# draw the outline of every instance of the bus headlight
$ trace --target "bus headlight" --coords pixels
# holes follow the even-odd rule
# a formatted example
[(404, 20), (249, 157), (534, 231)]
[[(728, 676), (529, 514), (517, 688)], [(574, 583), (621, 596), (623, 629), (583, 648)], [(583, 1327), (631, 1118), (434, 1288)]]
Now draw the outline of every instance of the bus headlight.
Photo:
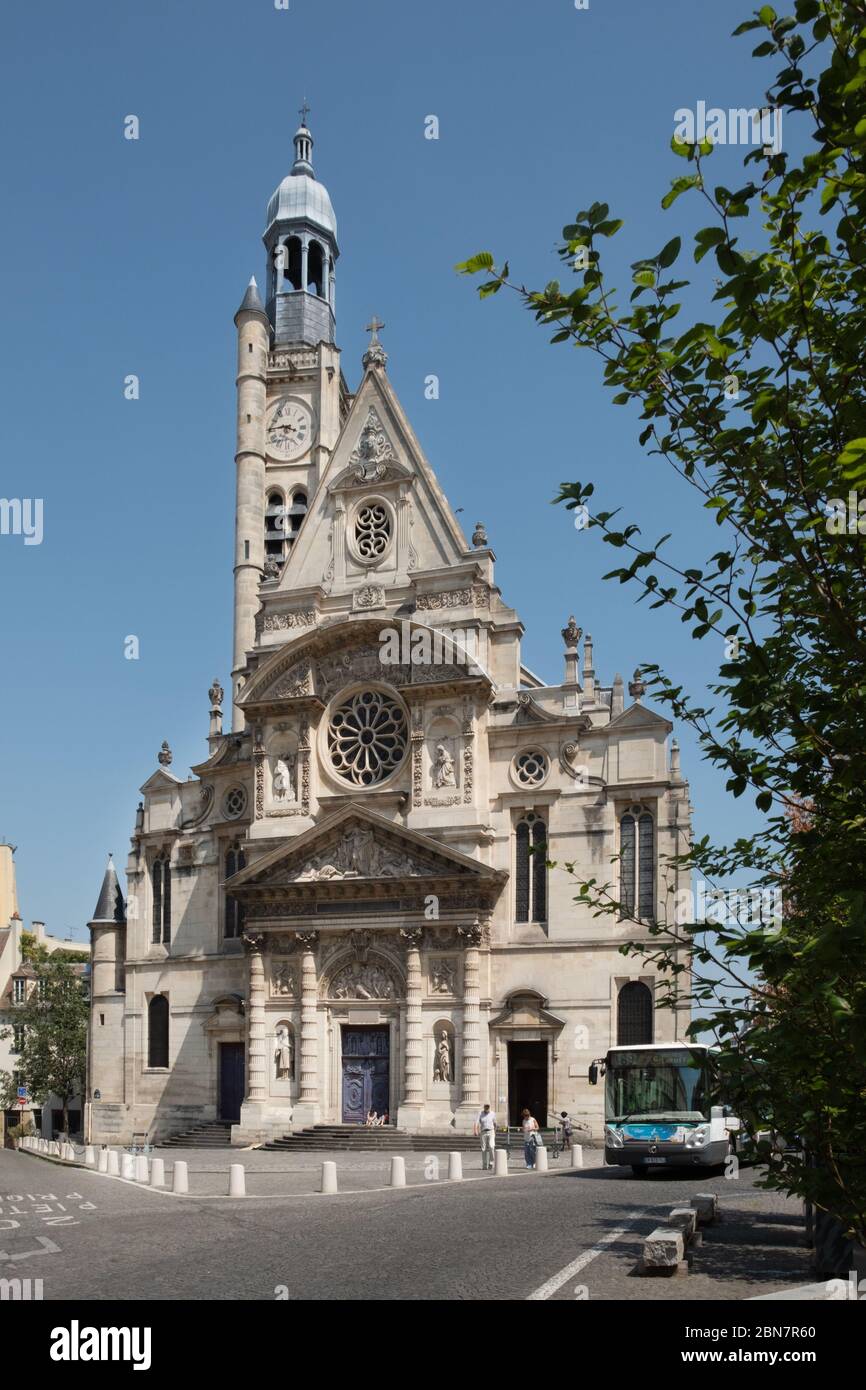
[(622, 1148), (624, 1143), (623, 1138), (622, 1131), (611, 1126), (607, 1126), (606, 1135), (609, 1146), (613, 1148)]
[(703, 1125), (695, 1128), (687, 1137), (685, 1146), (688, 1148), (695, 1148), (704, 1146), (708, 1142), (710, 1130), (708, 1125)]

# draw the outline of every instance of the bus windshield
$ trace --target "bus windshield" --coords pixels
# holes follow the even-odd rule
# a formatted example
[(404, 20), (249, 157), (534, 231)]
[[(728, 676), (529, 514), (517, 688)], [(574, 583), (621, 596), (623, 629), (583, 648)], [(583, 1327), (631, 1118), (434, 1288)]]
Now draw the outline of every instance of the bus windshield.
[(709, 1119), (712, 1101), (710, 1064), (706, 1053), (684, 1049), (651, 1051), (617, 1051), (609, 1054), (606, 1065), (605, 1107), (607, 1121), (613, 1123), (658, 1121), (662, 1122), (705, 1121)]

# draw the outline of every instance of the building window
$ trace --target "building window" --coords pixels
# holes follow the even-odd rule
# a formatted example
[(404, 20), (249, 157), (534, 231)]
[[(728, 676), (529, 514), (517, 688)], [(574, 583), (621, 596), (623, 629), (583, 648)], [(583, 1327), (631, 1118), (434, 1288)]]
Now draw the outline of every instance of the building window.
[[(282, 267), (284, 281), (288, 283), (294, 291), (303, 289), (302, 280), (302, 243), (298, 237), (291, 237), (283, 245), (282, 256), (278, 262)], [(278, 283), (278, 291), (285, 291), (287, 285)]]
[(653, 1039), (653, 1005), (652, 992), (647, 985), (639, 981), (633, 981), (624, 985), (619, 992), (617, 1008), (617, 1044), (629, 1046), (652, 1043)]
[(324, 297), (324, 249), (318, 241), (313, 240), (309, 243), (308, 256), (308, 271), (307, 288), (309, 292), (320, 297)]
[(539, 786), (545, 779), (549, 769), (549, 761), (546, 754), (539, 750), (532, 750), (521, 753), (516, 757), (514, 765), (515, 777), (519, 784), (523, 786)]
[(515, 878), (516, 887), (515, 918), (517, 922), (547, 922), (547, 836), (545, 822), (533, 813), (527, 813), (518, 823), (516, 829), (516, 855)]
[[(243, 929), (243, 906), (228, 893), (225, 898), (224, 913), (224, 938), (229, 939), (236, 939), (240, 937)], [(232, 845), (225, 855), (225, 878), (228, 879), (245, 867), (245, 857), (242, 849), (236, 845)]]
[(403, 763), (408, 743), (407, 719), (402, 706), (388, 694), (377, 690), (362, 690), (338, 705), (331, 716), (327, 732), (328, 749), (334, 771), (351, 784), (362, 787), (376, 785), (390, 776)]
[(168, 944), (171, 939), (171, 868), (167, 851), (162, 851), (155, 860), (152, 866), (153, 922), (153, 932), (152, 939), (154, 943)]
[(364, 504), (358, 511), (355, 524), (355, 544), (359, 555), (363, 561), (375, 561), (380, 559), (389, 547), (391, 539), (391, 517), (385, 506), (378, 502)]
[(40, 1002), (45, 1002), (48, 997), (48, 980), (44, 977), (40, 977), (37, 982), (37, 997)]
[(14, 1025), (12, 1031), (12, 1040), (10, 1052), (17, 1054), (22, 1051), (24, 1044), (25, 1029), (23, 1025)]
[(168, 1068), (169, 1062), (169, 1006), (167, 997), (163, 995), (156, 995), (151, 1000), (148, 1007), (148, 1066), (152, 1068)]
[(308, 505), (306, 493), (300, 489), (293, 493), (290, 506), (285, 517), (284, 531), (286, 546), (289, 550), (296, 539), (307, 511)]
[(286, 510), (283, 495), (275, 490), (268, 495), (265, 517), (265, 557), (270, 557), (281, 567), (285, 558), (285, 537), (287, 522)]
[(645, 921), (653, 921), (655, 917), (655, 841), (654, 818), (644, 807), (633, 806), (620, 819), (620, 919), (636, 917)]
[(13, 1002), (17, 1004), (24, 1003), (26, 999), (26, 979), (23, 977), (15, 977), (13, 980)]

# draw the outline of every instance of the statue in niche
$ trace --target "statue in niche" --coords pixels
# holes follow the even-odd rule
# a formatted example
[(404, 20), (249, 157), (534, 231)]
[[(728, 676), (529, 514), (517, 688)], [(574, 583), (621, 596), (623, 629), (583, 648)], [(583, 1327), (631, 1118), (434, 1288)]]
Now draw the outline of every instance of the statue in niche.
[(294, 798), (294, 779), (296, 759), (290, 752), (277, 756), (274, 767), (273, 778), (273, 790), (275, 799), (280, 801)]
[(294, 1078), (294, 1046), (291, 1032), (287, 1025), (281, 1023), (276, 1030), (276, 1049), (275, 1053), (276, 1071), (276, 1076), (279, 1081)]
[(456, 778), (454, 768), (454, 759), (443, 743), (439, 743), (436, 749), (436, 755), (433, 768), (433, 784), (435, 788), (456, 787)]
[(451, 1041), (447, 1029), (442, 1029), (436, 1051), (436, 1060), (434, 1068), (434, 1080), (448, 1082), (452, 1081), (452, 1062)]
[(273, 974), (273, 994), (283, 996), (294, 996), (295, 992), (293, 973), (288, 962), (283, 961), (276, 965)]
[(432, 991), (436, 993), (452, 995), (456, 993), (456, 967), (454, 961), (446, 959), (433, 961), (431, 968), (431, 983)]

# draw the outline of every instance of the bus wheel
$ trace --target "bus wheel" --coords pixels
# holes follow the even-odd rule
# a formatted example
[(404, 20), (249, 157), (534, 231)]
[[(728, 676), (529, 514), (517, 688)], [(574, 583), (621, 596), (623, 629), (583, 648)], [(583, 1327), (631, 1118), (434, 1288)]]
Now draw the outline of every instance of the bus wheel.
[(632, 1164), (632, 1173), (635, 1178), (645, 1178), (647, 1175), (647, 1167), (643, 1164)]

